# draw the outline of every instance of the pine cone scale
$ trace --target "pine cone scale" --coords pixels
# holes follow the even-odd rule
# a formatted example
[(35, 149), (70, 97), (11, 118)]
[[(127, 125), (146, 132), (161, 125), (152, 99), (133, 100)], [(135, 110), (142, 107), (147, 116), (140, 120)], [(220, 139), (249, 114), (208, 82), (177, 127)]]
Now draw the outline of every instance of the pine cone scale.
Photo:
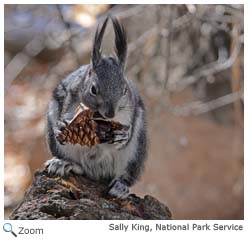
[(125, 126), (117, 122), (111, 121), (102, 120), (93, 118), (93, 112), (85, 106), (83, 107), (78, 107), (75, 115), (69, 124), (64, 127), (60, 134), (57, 136), (57, 140), (62, 144), (70, 143), (73, 144), (78, 144), (82, 146), (86, 146), (91, 147), (101, 143), (106, 143), (112, 141), (114, 137), (113, 130), (127, 130), (127, 126)]

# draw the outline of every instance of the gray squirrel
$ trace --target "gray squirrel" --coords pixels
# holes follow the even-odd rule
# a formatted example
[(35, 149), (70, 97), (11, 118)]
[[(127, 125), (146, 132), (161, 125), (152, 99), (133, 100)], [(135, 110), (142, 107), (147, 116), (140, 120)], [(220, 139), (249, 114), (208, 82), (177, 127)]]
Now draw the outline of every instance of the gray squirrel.
[[(133, 82), (125, 77), (125, 66), (127, 54), (127, 42), (126, 31), (116, 18), (110, 17), (112, 21), (115, 34), (115, 42), (116, 56), (104, 57), (100, 49), (102, 40), (105, 30), (109, 18), (106, 18), (102, 26), (97, 28), (95, 35), (92, 52), (91, 63), (87, 65), (82, 66), (60, 82), (53, 92), (52, 98), (49, 104), (47, 115), (46, 136), (49, 148), (53, 157), (45, 163), (47, 170), (50, 175), (57, 175), (64, 176), (71, 172), (77, 174), (84, 175), (89, 178), (97, 181), (106, 180), (108, 183), (108, 194), (124, 200), (129, 194), (129, 187), (133, 185), (142, 173), (147, 155), (147, 137), (146, 130), (145, 109), (144, 104)], [(81, 102), (93, 111), (98, 113), (102, 118), (116, 121), (128, 126), (129, 129), (126, 134), (119, 131), (115, 131), (115, 138), (112, 144), (107, 143), (97, 145), (91, 148), (84, 146), (69, 144), (62, 145), (57, 141), (56, 137), (65, 125), (74, 115), (75, 110)]]

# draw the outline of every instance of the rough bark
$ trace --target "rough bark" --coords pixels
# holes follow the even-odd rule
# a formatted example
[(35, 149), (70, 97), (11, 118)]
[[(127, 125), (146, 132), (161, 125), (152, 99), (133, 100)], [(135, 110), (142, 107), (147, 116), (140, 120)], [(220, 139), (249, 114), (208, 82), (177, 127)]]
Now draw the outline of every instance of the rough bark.
[(171, 213), (168, 207), (153, 197), (148, 195), (146, 195), (143, 199), (133, 194), (131, 194), (127, 200), (120, 200), (107, 196), (107, 185), (104, 183), (100, 183), (92, 181), (81, 176), (71, 175), (67, 178), (54, 177), (50, 177), (45, 170), (36, 170), (34, 180), (30, 188), (26, 193), (23, 200), (15, 210), (11, 214), (9, 219), (21, 220), (44, 219), (72, 219), (76, 220), (109, 219), (161, 219), (171, 219)]

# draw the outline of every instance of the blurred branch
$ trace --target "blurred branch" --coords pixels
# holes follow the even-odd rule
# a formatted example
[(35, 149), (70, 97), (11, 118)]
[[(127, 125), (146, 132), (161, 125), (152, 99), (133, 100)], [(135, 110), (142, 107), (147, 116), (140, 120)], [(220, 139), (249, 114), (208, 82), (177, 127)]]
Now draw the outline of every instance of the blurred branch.
[(238, 40), (230, 56), (226, 61), (222, 62), (218, 60), (216, 61), (203, 66), (198, 69), (194, 71), (192, 75), (185, 78), (179, 81), (175, 82), (171, 82), (168, 84), (168, 88), (172, 91), (181, 91), (185, 89), (188, 86), (194, 83), (202, 77), (206, 77), (220, 72), (230, 68), (233, 64), (238, 56), (239, 53), (241, 48), (241, 44), (240, 40)]
[[(159, 28), (158, 24), (155, 24), (153, 27), (146, 31), (134, 41), (130, 43), (129, 42), (128, 49), (129, 54), (134, 51), (140, 46), (149, 38), (156, 34), (160, 34), (165, 37), (167, 38), (169, 37), (170, 29), (163, 28)], [(173, 20), (172, 26), (172, 30), (175, 31), (180, 30), (181, 27), (185, 27), (189, 22), (192, 18), (190, 13), (188, 13), (182, 16), (177, 19)]]
[(142, 11), (144, 10), (145, 6), (146, 5), (136, 5), (138, 6), (131, 7), (128, 9), (124, 11), (120, 11), (120, 10), (117, 11), (116, 7), (114, 7), (110, 10), (108, 11), (108, 15), (112, 13), (112, 15), (119, 19), (119, 20), (131, 17), (132, 16), (136, 15)]
[(77, 64), (79, 66), (81, 63), (79, 59), (79, 57), (74, 47), (73, 46), (73, 41), (72, 43), (74, 36), (74, 35), (72, 31), (69, 23), (65, 21), (63, 13), (61, 7), (57, 3), (56, 8), (58, 12), (59, 17), (65, 28), (67, 32), (69, 37), (68, 36), (68, 40), (67, 40), (64, 45), (68, 43), (69, 47), (69, 48), (73, 54)]
[[(236, 92), (240, 91), (241, 87), (241, 68), (242, 70), (241, 63), (241, 56), (239, 55), (234, 63), (231, 68), (231, 84), (232, 92)], [(239, 100), (234, 102), (234, 112), (235, 124), (242, 127), (243, 128), (244, 127), (243, 122), (243, 116), (241, 103), (241, 99)], [(232, 51), (235, 49), (232, 49), (238, 40), (240, 36), (240, 32), (241, 26), (240, 28), (240, 23), (236, 22), (233, 25), (232, 35), (231, 50)]]
[(181, 106), (169, 106), (170, 111), (176, 115), (179, 116), (199, 115), (216, 109), (240, 100), (243, 96), (243, 93), (244, 92), (241, 91), (237, 92), (231, 93), (213, 100), (205, 103), (200, 101), (197, 101), (185, 104)]
[[(171, 53), (171, 48), (173, 32), (173, 15), (172, 11), (174, 10), (171, 5), (168, 12), (168, 26), (167, 24), (169, 31), (169, 36), (167, 40), (166, 38), (166, 54), (165, 71), (165, 77), (164, 86), (164, 90), (166, 90), (169, 78), (170, 72), (170, 67), (171, 61), (170, 57)], [(167, 39), (167, 36), (166, 37)]]
[(136, 41), (132, 42), (129, 43), (128, 48), (128, 52), (129, 54), (134, 51), (141, 45), (149, 38), (156, 34), (157, 34), (158, 30), (158, 28), (157, 23), (155, 26), (150, 29), (146, 31), (139, 37), (138, 37)]
[(229, 13), (233, 16), (237, 17), (242, 20), (243, 20), (244, 16), (243, 11), (244, 5), (242, 4), (236, 4), (232, 5), (228, 4), (225, 4), (221, 6), (224, 6)]
[(4, 86), (6, 91), (6, 93), (12, 83), (23, 69), (28, 65), (30, 61), (44, 49), (43, 39), (39, 36), (35, 36), (31, 41), (26, 44), (22, 51), (17, 54), (13, 58), (5, 68), (5, 84)]

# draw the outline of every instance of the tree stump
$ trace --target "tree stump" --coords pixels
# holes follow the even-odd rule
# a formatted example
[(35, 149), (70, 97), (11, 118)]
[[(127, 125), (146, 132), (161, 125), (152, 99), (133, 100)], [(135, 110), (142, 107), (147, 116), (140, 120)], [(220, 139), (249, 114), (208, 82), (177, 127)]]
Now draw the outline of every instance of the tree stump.
[(56, 177), (50, 177), (45, 170), (36, 170), (33, 183), (26, 193), (23, 200), (11, 214), (9, 219), (16, 220), (52, 219), (53, 220), (57, 219), (66, 220), (70, 219), (77, 220), (107, 219), (110, 220), (114, 219), (118, 220), (129, 219), (155, 219), (162, 220), (171, 219), (171, 213), (168, 207), (153, 197), (148, 195), (142, 198), (132, 194), (125, 200), (121, 200), (107, 196), (107, 184), (92, 181), (82, 176), (70, 175), (66, 178)]

